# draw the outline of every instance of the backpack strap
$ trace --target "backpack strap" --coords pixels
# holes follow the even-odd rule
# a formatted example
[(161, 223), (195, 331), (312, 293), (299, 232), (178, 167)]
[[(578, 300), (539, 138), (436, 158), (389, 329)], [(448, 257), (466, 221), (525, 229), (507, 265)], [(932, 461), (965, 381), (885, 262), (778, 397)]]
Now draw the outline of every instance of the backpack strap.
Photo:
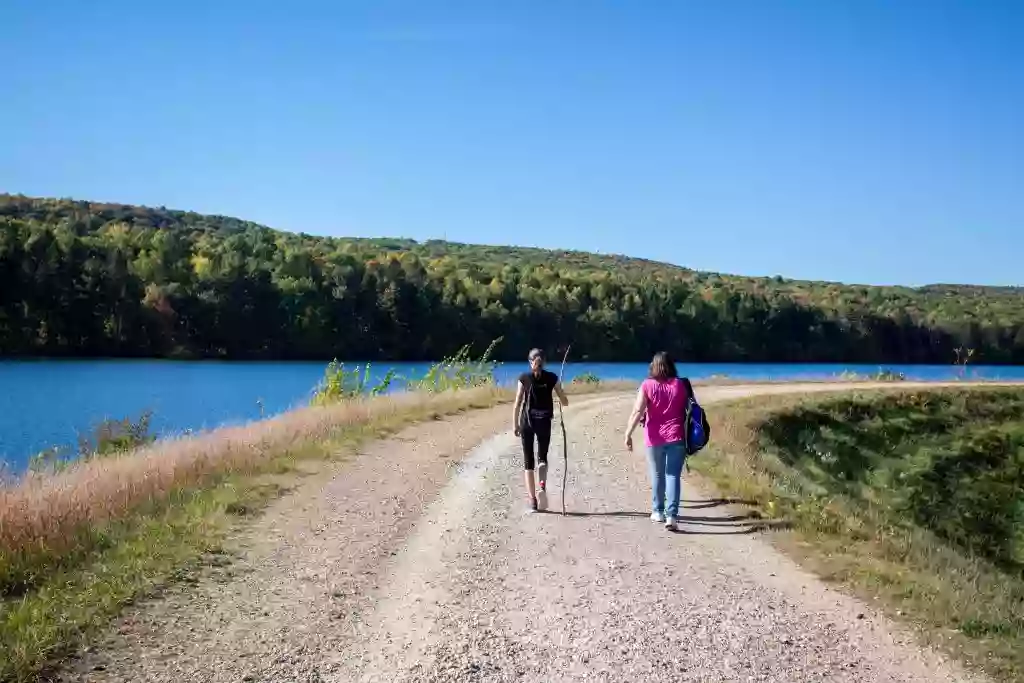
[(530, 410), (532, 402), (533, 386), (533, 378), (532, 373), (523, 373), (520, 377), (520, 382), (524, 388), (524, 398), (520, 416), (520, 426), (524, 428), (527, 427), (532, 427), (532, 422), (530, 414)]
[(696, 400), (693, 388), (689, 378), (684, 376), (681, 380), (687, 392), (688, 396), (688, 400)]

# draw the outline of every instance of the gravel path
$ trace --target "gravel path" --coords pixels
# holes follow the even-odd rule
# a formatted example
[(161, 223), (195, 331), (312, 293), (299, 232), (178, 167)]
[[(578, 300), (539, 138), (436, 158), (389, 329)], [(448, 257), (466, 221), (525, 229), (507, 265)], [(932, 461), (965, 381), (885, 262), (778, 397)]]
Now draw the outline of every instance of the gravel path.
[[(523, 500), (519, 444), (507, 429), (509, 406), (412, 427), (393, 439), (372, 445), (362, 457), (277, 503), (253, 528), (240, 562), (189, 587), (133, 609), (99, 651), (84, 654), (64, 680), (193, 682), (248, 681), (520, 681), (534, 683), (567, 681), (976, 681), (937, 653), (917, 646), (909, 633), (864, 604), (823, 585), (760, 538), (754, 521), (684, 482), (684, 523), (675, 535), (649, 521), (649, 491), (642, 448), (629, 455), (620, 445), (631, 396), (583, 399), (566, 411), (570, 462), (566, 517), (560, 516), (561, 436), (553, 438), (550, 514), (528, 514)], [(829, 385), (710, 387), (701, 391), (702, 403), (760, 393), (827, 389)]]

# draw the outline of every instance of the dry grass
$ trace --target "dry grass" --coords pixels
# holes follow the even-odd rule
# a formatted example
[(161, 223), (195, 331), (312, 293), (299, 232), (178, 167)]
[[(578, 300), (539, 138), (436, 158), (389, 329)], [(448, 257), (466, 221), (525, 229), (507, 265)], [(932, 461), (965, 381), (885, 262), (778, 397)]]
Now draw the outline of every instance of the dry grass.
[[(968, 664), (980, 667), (998, 681), (1024, 680), (1024, 657), (1019, 636), (1013, 629), (988, 629), (979, 636), (980, 625), (1021, 623), (1022, 613), (1021, 578), (1008, 576), (990, 562), (951, 546), (926, 529), (895, 522), (887, 508), (863, 504), (839, 491), (811, 486), (805, 474), (764, 446), (760, 427), (767, 418), (803, 404), (833, 401), (834, 396), (763, 396), (710, 407), (715, 429), (709, 451), (692, 458), (691, 467), (714, 482), (721, 494), (752, 502), (764, 516), (785, 522), (790, 530), (771, 537), (784, 550), (824, 579), (842, 584), (867, 601), (877, 604), (893, 617), (916, 627), (924, 641), (943, 647)], [(894, 389), (854, 391), (844, 396), (871, 400), (880, 395), (891, 395)]]
[(6, 565), (7, 572), (0, 571), (0, 589), (7, 593), (29, 587), (28, 576), (10, 576), (11, 570), (29, 560), (35, 567), (46, 555), (57, 559), (80, 545), (80, 529), (126, 516), (139, 507), (168, 497), (174, 491), (199, 486), (227, 475), (250, 475), (263, 471), (269, 462), (311, 442), (325, 442), (338, 432), (376, 423), (386, 425), (401, 417), (401, 422), (478, 406), (490, 405), (507, 397), (498, 389), (485, 388), (467, 391), (431, 395), (408, 393), (385, 397), (346, 401), (332, 406), (303, 408), (266, 421), (219, 429), (194, 437), (160, 441), (149, 447), (125, 455), (95, 459), (76, 464), (59, 473), (31, 474), (19, 481), (0, 488), (0, 566)]
[[(348, 400), (328, 406), (302, 408), (271, 419), (156, 443), (130, 453), (74, 463), (63, 471), (27, 474), (23, 479), (0, 484), (0, 681), (35, 681), (41, 672), (102, 629), (126, 603), (189, 575), (194, 568), (219, 554), (224, 539), (241, 519), (287, 491), (277, 483), (268, 483), (265, 474), (287, 472), (301, 463), (343, 457), (362, 441), (382, 436), (415, 422), (510, 401), (514, 394), (508, 389), (490, 386), (442, 393), (404, 393)], [(634, 383), (608, 382), (590, 386), (566, 386), (569, 396), (636, 389)]]
[(29, 474), (0, 488), (0, 680), (31, 680), (44, 667), (107, 622), (128, 601), (159, 587), (205, 554), (216, 552), (223, 537), (242, 512), (255, 510), (283, 492), (279, 486), (267, 485), (263, 473), (287, 471), (300, 460), (336, 457), (360, 441), (389, 433), (410, 423), (475, 408), (491, 406), (511, 399), (509, 390), (487, 387), (439, 394), (406, 393), (346, 401), (329, 406), (303, 408), (269, 420), (215, 430), (191, 437), (162, 441), (134, 452), (76, 463), (59, 472)]

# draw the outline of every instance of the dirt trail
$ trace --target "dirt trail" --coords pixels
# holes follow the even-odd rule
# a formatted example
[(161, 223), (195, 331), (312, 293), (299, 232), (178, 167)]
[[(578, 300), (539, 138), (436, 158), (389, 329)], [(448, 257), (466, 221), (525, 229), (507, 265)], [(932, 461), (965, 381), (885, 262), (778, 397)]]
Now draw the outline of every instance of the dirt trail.
[[(362, 457), (277, 503), (250, 531), (240, 562), (191, 586), (132, 609), (105, 645), (81, 658), (63, 680), (114, 681), (430, 681), (978, 681), (935, 652), (918, 647), (909, 633), (862, 603), (829, 588), (776, 551), (736, 511), (696, 489), (692, 478), (684, 482), (684, 520), (677, 535), (649, 521), (649, 491), (643, 450), (628, 455), (620, 444), (631, 395), (581, 399), (565, 413), (569, 438), (568, 517), (560, 516), (561, 440), (556, 436), (551, 455), (551, 514), (528, 514), (521, 489), (521, 457), (516, 438), (507, 430), (509, 406), (409, 428), (395, 438), (372, 445)], [(714, 387), (701, 390), (703, 404), (748, 395), (847, 388), (824, 384)]]

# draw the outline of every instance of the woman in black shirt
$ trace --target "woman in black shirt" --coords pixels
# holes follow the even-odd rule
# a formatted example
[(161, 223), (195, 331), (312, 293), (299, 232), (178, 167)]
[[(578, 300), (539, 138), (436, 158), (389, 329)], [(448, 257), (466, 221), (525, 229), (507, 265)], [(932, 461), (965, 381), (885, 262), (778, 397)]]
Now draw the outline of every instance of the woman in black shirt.
[[(562, 406), (568, 406), (568, 400), (556, 374), (545, 370), (543, 352), (535, 347), (528, 355), (531, 370), (519, 376), (514, 412), (514, 430), (516, 435), (521, 437), (524, 453), (524, 478), (533, 511), (546, 509), (546, 494), (547, 456), (550, 440), (554, 410), (552, 393), (556, 393)], [(534, 439), (535, 435), (537, 444), (538, 485), (535, 489), (534, 474)]]

